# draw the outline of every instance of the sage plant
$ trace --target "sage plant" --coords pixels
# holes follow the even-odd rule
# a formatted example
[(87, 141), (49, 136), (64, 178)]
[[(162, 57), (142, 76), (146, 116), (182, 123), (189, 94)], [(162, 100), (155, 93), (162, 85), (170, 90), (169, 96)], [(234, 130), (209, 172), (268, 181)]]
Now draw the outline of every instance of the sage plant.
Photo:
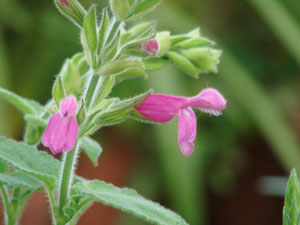
[[(116, 187), (99, 180), (88, 180), (75, 174), (76, 165), (80, 151), (84, 151), (96, 167), (102, 150), (101, 145), (90, 137), (102, 127), (118, 124), (129, 118), (148, 123), (166, 123), (178, 116), (178, 144), (184, 156), (189, 156), (194, 150), (194, 142), (198, 125), (194, 109), (217, 116), (221, 114), (227, 103), (224, 97), (214, 88), (206, 88), (194, 97), (184, 97), (154, 93), (150, 90), (128, 99), (110, 95), (113, 86), (127, 79), (147, 77), (147, 71), (159, 70), (170, 62), (193, 78), (198, 78), (198, 74), (210, 72), (216, 73), (221, 51), (213, 48), (214, 42), (202, 36), (198, 27), (187, 34), (173, 35), (169, 31), (156, 32), (156, 22), (137, 23), (134, 27), (128, 27), (128, 22), (138, 19), (158, 6), (161, 0), (110, 0), (109, 7), (100, 9), (93, 5), (86, 9), (76, 0), (54, 0), (60, 12), (74, 23), (79, 29), (83, 50), (65, 61), (61, 70), (56, 77), (52, 92), (52, 98), (44, 105), (21, 97), (0, 87), (0, 96), (15, 106), (23, 113), (26, 124), (23, 143), (0, 137), (0, 184), (1, 196), (5, 212), (5, 225), (17, 225), (29, 195), (36, 191), (43, 191), (47, 194), (52, 215), (52, 223), (58, 225), (74, 225), (82, 214), (93, 202), (98, 201), (134, 215), (154, 224), (167, 225), (181, 225), (188, 224), (182, 217), (158, 204), (144, 198), (132, 189)], [(62, 160), (57, 160), (51, 155), (38, 149), (41, 143), (55, 154), (62, 153)]]

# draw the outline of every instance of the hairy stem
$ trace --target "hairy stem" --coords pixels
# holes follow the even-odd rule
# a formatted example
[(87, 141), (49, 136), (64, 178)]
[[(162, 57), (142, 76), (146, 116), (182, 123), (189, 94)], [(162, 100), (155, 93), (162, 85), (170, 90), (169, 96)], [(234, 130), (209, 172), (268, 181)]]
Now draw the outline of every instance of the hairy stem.
[(93, 201), (93, 199), (92, 198), (88, 198), (86, 199), (79, 205), (76, 213), (73, 217), (68, 224), (69, 225), (76, 225), (76, 223), (80, 217), (84, 212), (86, 210), (92, 205)]
[(5, 210), (4, 211), (6, 224), (8, 225), (11, 218), (11, 211), (9, 198), (7, 192), (7, 191), (2, 183), (1, 185), (0, 183), (0, 187), (2, 199)]
[(86, 110), (89, 111), (90, 107), (92, 106), (96, 90), (97, 90), (98, 84), (100, 77), (99, 75), (93, 74), (92, 78), (90, 80), (87, 91), (85, 97), (86, 106)]
[(76, 162), (76, 158), (79, 145), (78, 141), (74, 148), (70, 151), (66, 153), (64, 153), (63, 163), (63, 167), (60, 180), (59, 189), (59, 200), (58, 211), (59, 217), (57, 223), (58, 225), (62, 224), (66, 224), (60, 220), (64, 219), (64, 208), (67, 202), (69, 195), (71, 185), (73, 181), (73, 173), (75, 166)]
[(117, 34), (121, 26), (122, 26), (122, 22), (118, 21), (115, 18), (112, 22), (110, 31), (109, 32), (109, 33), (105, 42), (105, 45), (108, 46), (112, 41)]
[(53, 194), (53, 190), (50, 188), (48, 187), (50, 186), (46, 186), (45, 188), (48, 194), (48, 198), (50, 203), (51, 212), (52, 216), (52, 221), (54, 225), (55, 223), (57, 214), (56, 216), (56, 212), (57, 213), (55, 209), (56, 203), (55, 204), (55, 199)]

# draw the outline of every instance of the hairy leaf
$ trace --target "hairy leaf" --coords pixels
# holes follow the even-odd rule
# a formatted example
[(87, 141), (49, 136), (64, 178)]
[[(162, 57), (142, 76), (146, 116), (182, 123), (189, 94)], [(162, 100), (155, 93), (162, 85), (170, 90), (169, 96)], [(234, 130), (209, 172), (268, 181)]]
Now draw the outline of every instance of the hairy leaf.
[(98, 36), (99, 40), (98, 41), (98, 49), (97, 51), (98, 55), (101, 55), (105, 42), (108, 31), (109, 25), (109, 20), (108, 13), (106, 9), (104, 9), (103, 12), (101, 22), (99, 29)]
[(100, 73), (101, 75), (105, 75), (109, 76), (114, 75), (120, 75), (129, 74), (134, 75), (145, 74), (144, 70), (144, 66), (140, 59), (127, 59), (125, 60), (117, 60), (106, 64), (101, 68)]
[(194, 77), (197, 78), (199, 72), (193, 63), (186, 57), (174, 51), (169, 51), (167, 55), (175, 64), (185, 72)]
[(63, 84), (61, 76), (57, 76), (52, 92), (52, 95), (55, 101), (57, 108), (61, 107), (60, 106), (60, 104), (61, 100), (65, 98), (66, 96), (65, 90)]
[(161, 0), (137, 0), (135, 4), (133, 4), (132, 8), (129, 13), (127, 17), (126, 16), (126, 20), (132, 20), (144, 15), (148, 13), (154, 9), (156, 7), (163, 1)]
[(96, 60), (96, 52), (98, 43), (97, 36), (97, 25), (96, 12), (96, 7), (97, 6), (93, 5), (88, 12), (85, 18), (84, 23), (84, 28), (83, 33), (84, 31), (83, 40), (83, 45), (87, 54), (87, 57), (91, 65), (95, 68), (95, 67), (97, 63), (95, 60)]
[(0, 88), (0, 97), (2, 97), (2, 98), (16, 107), (23, 113), (25, 114), (38, 115), (42, 112), (43, 108), (40, 104), (32, 100), (29, 100), (21, 97), (3, 88)]
[(33, 176), (40, 180), (51, 187), (54, 187), (56, 181), (56, 177), (57, 177), (61, 166), (59, 161), (55, 159), (50, 155), (45, 152), (39, 151), (35, 147), (31, 146), (25, 144), (1, 137), (0, 138), (0, 160), (4, 162), (12, 167), (25, 173)]
[(31, 176), (25, 174), (20, 172), (14, 172), (14, 173), (7, 175), (9, 174), (0, 174), (0, 183), (7, 185), (12, 188), (21, 187), (26, 187), (32, 190), (34, 190), (38, 189), (41, 185), (41, 183), (36, 179)]
[(81, 147), (90, 159), (95, 167), (98, 166), (98, 159), (100, 156), (102, 152), (102, 148), (99, 143), (92, 139), (88, 137), (83, 137), (85, 138), (82, 138), (80, 143)]
[(126, 188), (119, 188), (101, 181), (90, 181), (88, 182), (78, 183), (74, 185), (74, 189), (82, 195), (84, 195), (92, 197), (96, 200), (108, 205), (112, 206), (123, 211), (130, 213), (134, 215), (150, 222), (154, 224), (165, 225), (187, 225), (188, 223), (181, 217), (172, 211), (165, 208), (157, 203), (151, 201), (146, 199), (138, 194), (135, 190)]
[(116, 18), (120, 21), (122, 21), (127, 15), (130, 10), (130, 6), (128, 0), (110, 0), (111, 8)]

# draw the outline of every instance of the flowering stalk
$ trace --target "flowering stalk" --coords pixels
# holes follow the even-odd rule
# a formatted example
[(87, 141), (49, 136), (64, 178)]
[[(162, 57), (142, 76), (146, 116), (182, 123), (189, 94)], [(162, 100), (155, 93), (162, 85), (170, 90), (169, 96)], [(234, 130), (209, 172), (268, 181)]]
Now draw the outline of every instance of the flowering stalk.
[[(111, 14), (107, 9), (103, 9), (101, 23), (97, 19), (96, 5), (92, 5), (87, 12), (77, 0), (55, 0), (57, 6), (62, 13), (69, 18), (80, 28), (82, 45), (84, 50), (66, 61), (61, 72), (57, 77), (53, 90), (53, 99), (45, 106), (29, 101), (0, 88), (0, 94), (20, 108), (28, 125), (26, 131), (27, 145), (0, 138), (0, 160), (8, 163), (12, 167), (21, 172), (20, 177), (27, 173), (39, 181), (29, 179), (27, 185), (29, 191), (22, 193), (18, 178), (12, 176), (14, 192), (6, 191), (6, 187), (1, 184), (2, 197), (6, 211), (8, 225), (14, 225), (18, 219), (23, 205), (30, 193), (38, 189), (42, 182), (47, 190), (53, 217), (53, 223), (57, 225), (74, 225), (79, 217), (88, 206), (95, 200), (131, 213), (154, 224), (174, 224), (187, 225), (186, 221), (176, 214), (138, 195), (135, 191), (119, 188), (101, 181), (89, 181), (81, 178), (73, 184), (74, 171), (80, 146), (96, 166), (102, 149), (100, 145), (89, 136), (103, 126), (109, 126), (123, 122), (131, 116), (148, 121), (163, 123), (178, 117), (178, 144), (183, 154), (187, 156), (193, 152), (196, 135), (197, 120), (193, 108), (215, 115), (220, 115), (222, 110), (226, 107), (226, 101), (220, 93), (214, 89), (208, 88), (195, 97), (182, 97), (159, 94), (151, 94), (152, 91), (124, 100), (117, 97), (108, 97), (114, 84), (126, 79), (141, 77), (146, 77), (146, 70), (158, 70), (170, 61), (174, 63), (190, 75), (197, 77), (200, 73), (208, 71), (216, 72), (221, 52), (210, 47), (213, 43), (202, 37), (198, 29), (183, 35), (171, 36), (169, 31), (156, 35), (156, 23), (141, 23), (126, 31), (124, 24), (149, 12), (159, 4), (161, 0), (130, 1), (126, 0), (110, 0)], [(63, 158), (61, 162), (29, 145), (37, 145), (40, 141), (55, 154), (63, 152)], [(7, 170), (4, 175), (11, 176)], [(45, 112), (45, 107), (50, 112)], [(80, 102), (80, 108), (76, 102)], [(59, 180), (54, 179), (59, 176)]]
[(99, 75), (95, 74), (93, 74), (90, 80), (90, 82), (85, 95), (85, 103), (87, 104), (85, 104), (87, 111), (89, 110), (93, 102), (93, 99), (95, 95), (95, 93), (97, 90), (98, 84), (100, 77)]
[(59, 189), (59, 198), (58, 213), (59, 217), (58, 218), (57, 225), (63, 225), (65, 224), (64, 213), (64, 208), (67, 202), (69, 195), (71, 185), (73, 181), (73, 174), (76, 163), (76, 159), (78, 152), (79, 147), (78, 142), (77, 143), (74, 148), (70, 152), (64, 153), (63, 160), (63, 166), (60, 180)]

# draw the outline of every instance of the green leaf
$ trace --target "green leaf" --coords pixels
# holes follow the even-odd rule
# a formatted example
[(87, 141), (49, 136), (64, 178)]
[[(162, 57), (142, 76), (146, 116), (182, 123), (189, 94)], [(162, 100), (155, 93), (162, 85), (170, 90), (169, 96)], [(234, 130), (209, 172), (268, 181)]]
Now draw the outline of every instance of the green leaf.
[(164, 58), (147, 58), (142, 60), (144, 64), (146, 70), (150, 71), (157, 70), (158, 70), (162, 68), (169, 63), (169, 60)]
[(82, 99), (80, 108), (77, 114), (77, 118), (78, 124), (81, 124), (86, 118), (87, 111), (86, 111), (84, 99), (83, 101)]
[(0, 88), (0, 97), (1, 97), (5, 100), (13, 105), (17, 108), (23, 113), (25, 114), (38, 115), (42, 113), (43, 107), (38, 103), (32, 100), (29, 100), (21, 97), (3, 88)]
[(175, 64), (185, 72), (192, 76), (192, 77), (197, 78), (198, 76), (198, 71), (194, 64), (186, 57), (174, 51), (169, 51), (167, 55)]
[(188, 37), (195, 38), (200, 38), (201, 36), (200, 27), (198, 27), (194, 29), (188, 33), (187, 34)]
[(77, 70), (81, 77), (87, 73), (89, 71), (90, 67), (87, 61), (84, 53), (81, 52), (76, 54), (71, 58), (71, 60), (74, 64), (75, 65), (76, 65)]
[(157, 33), (156, 37), (154, 37), (158, 40), (159, 44), (159, 51), (157, 55), (160, 56), (164, 56), (168, 52), (171, 47), (171, 39), (170, 32), (166, 31), (165, 32), (161, 32)]
[(82, 137), (90, 135), (94, 133), (99, 127), (100, 126), (96, 125), (94, 120), (100, 115), (109, 110), (115, 103), (119, 101), (119, 99), (115, 98), (111, 98), (107, 99), (103, 99), (100, 103), (90, 110), (89, 114), (86, 121), (85, 122), (81, 127), (79, 136)]
[(170, 40), (171, 42), (171, 44), (172, 48), (178, 44), (179, 43), (183, 41), (189, 40), (190, 38), (189, 36), (185, 35), (172, 35)]
[(100, 112), (101, 113), (110, 109), (112, 105), (113, 105), (117, 102), (119, 102), (119, 99), (117, 98), (107, 98), (109, 99), (104, 99), (98, 104), (90, 110), (89, 115), (89, 120), (94, 118), (91, 117), (93, 117)]
[(118, 83), (124, 80), (136, 78), (141, 78), (139, 77), (146, 78), (147, 78), (147, 73), (144, 71), (145, 69), (143, 64), (143, 69), (140, 68), (142, 67), (133, 67), (125, 71), (117, 76), (116, 77), (116, 82)]
[(95, 167), (99, 166), (98, 165), (98, 159), (100, 156), (102, 152), (102, 148), (99, 143), (88, 137), (83, 137), (85, 138), (82, 138), (80, 143), (81, 145), (81, 147), (90, 159)]
[(185, 56), (201, 69), (203, 71), (210, 71), (216, 73), (217, 73), (218, 69), (218, 65), (220, 61), (220, 58), (222, 54), (222, 52), (223, 51), (214, 49), (207, 47), (196, 47), (198, 48), (193, 48), (181, 51), (184, 56)]
[(291, 170), (291, 174), (287, 185), (285, 197), (284, 208), (283, 224), (286, 225), (293, 225), (298, 224), (298, 218), (300, 214), (300, 186), (297, 174), (295, 169)]
[(119, 30), (117, 34), (114, 38), (110, 43), (105, 49), (103, 58), (104, 62), (106, 62), (112, 60), (117, 57), (120, 52), (119, 49), (120, 44), (120, 40), (121, 34)]
[(95, 124), (98, 126), (108, 126), (117, 124), (123, 122), (129, 115), (129, 114), (132, 109), (133, 108), (129, 105), (125, 104), (120, 104), (118, 103), (114, 105), (106, 112), (105, 112), (99, 116), (95, 119)]
[(126, 20), (132, 20), (144, 15), (148, 13), (154, 9), (156, 7), (163, 1), (161, 0), (137, 0), (135, 4), (133, 5), (131, 10), (126, 18)]
[[(74, 10), (71, 8), (66, 7), (64, 4), (62, 4), (61, 0), (55, 0), (56, 5), (60, 12), (69, 19), (76, 25), (80, 27), (82, 26), (83, 20), (82, 13), (83, 15), (84, 11), (83, 8), (81, 11), (83, 12), (78, 12), (78, 10)], [(68, 1), (69, 3), (71, 2), (69, 1)], [(73, 7), (73, 4), (72, 5)]]
[(24, 138), (27, 144), (30, 145), (34, 145), (40, 142), (42, 135), (45, 129), (45, 127), (37, 127), (29, 123), (28, 124), (25, 131), (25, 136)]
[(155, 22), (151, 22), (153, 23), (142, 23), (135, 26), (128, 31), (129, 32), (122, 33), (121, 38), (121, 42), (122, 48), (135, 48), (142, 44), (143, 43), (151, 39), (155, 36), (155, 30), (157, 23)]
[(73, 57), (72, 59), (68, 59), (65, 61), (61, 71), (60, 70), (59, 76), (61, 76), (61, 78), (65, 92), (66, 96), (68, 96), (71, 94), (75, 94), (79, 93), (81, 86), (81, 75), (76, 65), (73, 61)]
[(115, 17), (120, 21), (122, 21), (127, 15), (130, 10), (130, 6), (128, 0), (110, 0), (110, 2), (111, 8)]
[(97, 91), (95, 97), (95, 99), (93, 105), (95, 107), (102, 102), (102, 100), (106, 98), (110, 93), (113, 87), (115, 81), (115, 77), (114, 76), (102, 77), (104, 76), (100, 77)]
[(45, 129), (47, 125), (47, 120), (39, 118), (40, 117), (29, 115), (31, 114), (26, 114), (24, 117), (25, 121), (27, 121), (27, 126), (25, 132), (25, 140), (28, 145), (34, 145), (40, 142), (40, 140)]
[(118, 102), (112, 106), (111, 106), (109, 110), (105, 112), (95, 119), (95, 122), (97, 125), (104, 126), (112, 125), (123, 122), (126, 118), (127, 119), (131, 111), (143, 101), (148, 95), (152, 93), (152, 90), (138, 96)]
[(97, 29), (96, 10), (96, 6), (92, 5), (87, 14), (84, 21), (83, 31), (82, 40), (84, 48), (86, 52), (87, 57), (90, 64), (91, 65), (92, 65), (94, 69), (97, 63), (96, 60), (96, 52), (98, 43), (97, 36)]
[(7, 185), (12, 188), (22, 187), (26, 187), (32, 190), (34, 190), (38, 189), (41, 185), (39, 181), (31, 176), (25, 174), (20, 172), (14, 172), (14, 173), (7, 175), (9, 174), (0, 174), (0, 183)]
[(23, 143), (12, 141), (14, 140), (6, 139), (0, 136), (0, 160), (4, 162), (12, 167), (25, 173), (33, 176), (40, 180), (51, 187), (54, 187), (56, 180), (60, 170), (61, 165), (60, 162), (45, 152), (39, 151), (32, 146), (27, 145)]
[(140, 218), (150, 222), (154, 224), (165, 225), (187, 225), (188, 223), (181, 217), (175, 213), (165, 208), (157, 203), (148, 200), (141, 196), (134, 190), (126, 188), (119, 188), (101, 181), (90, 181), (88, 182), (75, 184), (74, 189), (82, 195), (93, 197), (94, 199), (103, 203), (121, 210), (132, 214)]
[(202, 37), (198, 37), (196, 38), (190, 38), (186, 40), (182, 41), (178, 43), (173, 46), (175, 48), (184, 48), (182, 49), (197, 47), (209, 46), (214, 44), (215, 43), (206, 38)]
[(62, 101), (66, 96), (65, 90), (63, 84), (61, 77), (61, 76), (58, 75), (53, 88), (52, 94), (56, 104), (57, 108), (61, 107), (60, 106), (61, 99)]
[(147, 92), (138, 96), (128, 99), (116, 102), (116, 99), (103, 100), (104, 103), (101, 103), (98, 108), (98, 110), (94, 110), (92, 115), (90, 115), (87, 123), (82, 127), (80, 135), (81, 137), (93, 134), (98, 128), (105, 126), (114, 125), (122, 122), (127, 119), (132, 110), (142, 101), (153, 91), (151, 90)]
[(106, 63), (101, 69), (99, 73), (102, 75), (110, 76), (115, 75), (115, 76), (128, 75), (128, 74), (133, 76), (144, 75), (145, 75), (144, 68), (144, 66), (140, 59), (127, 59), (125, 60), (118, 60)]
[(147, 118), (140, 114), (137, 110), (133, 110), (130, 114), (130, 118), (137, 120), (141, 122), (143, 122), (147, 123), (154, 124), (155, 122)]
[(32, 125), (36, 127), (46, 127), (47, 125), (47, 120), (39, 118), (40, 117), (29, 115), (31, 114), (28, 114), (24, 116), (24, 120), (26, 121)]
[(101, 23), (99, 28), (98, 37), (99, 35), (98, 46), (98, 51), (97, 49), (98, 55), (101, 55), (105, 42), (109, 26), (109, 20), (108, 13), (106, 9), (104, 9), (102, 15)]
[(6, 174), (9, 170), (8, 166), (4, 163), (1, 161), (0, 162), (0, 174)]

